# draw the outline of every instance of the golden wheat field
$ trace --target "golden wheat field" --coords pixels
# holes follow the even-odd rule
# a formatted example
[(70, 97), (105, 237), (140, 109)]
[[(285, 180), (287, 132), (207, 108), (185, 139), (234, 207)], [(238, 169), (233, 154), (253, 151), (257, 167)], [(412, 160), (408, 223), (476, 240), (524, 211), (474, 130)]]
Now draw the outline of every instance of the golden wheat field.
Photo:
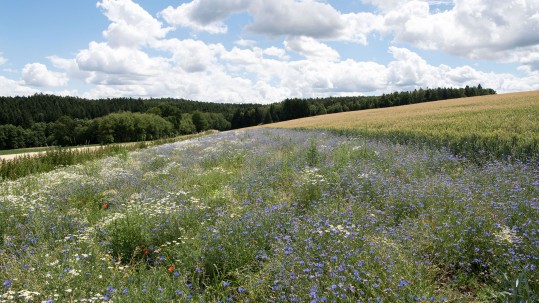
[(511, 156), (521, 158), (536, 158), (539, 150), (539, 91), (494, 95), (447, 100), (396, 107), (331, 114), (294, 120), (272, 124), (266, 127), (318, 129), (328, 129), (349, 131), (369, 136), (390, 138), (405, 142), (414, 141), (447, 146), (460, 153), (466, 153), (481, 150), (497, 156)]

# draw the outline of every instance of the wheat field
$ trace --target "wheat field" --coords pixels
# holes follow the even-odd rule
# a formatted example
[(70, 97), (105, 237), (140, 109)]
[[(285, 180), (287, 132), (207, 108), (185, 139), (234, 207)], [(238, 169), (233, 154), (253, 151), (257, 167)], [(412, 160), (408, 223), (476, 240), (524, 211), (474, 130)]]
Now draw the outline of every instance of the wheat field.
[(373, 137), (381, 137), (390, 138), (400, 142), (417, 142), (449, 147), (458, 153), (471, 154), (480, 150), (496, 157), (536, 158), (539, 150), (539, 90), (534, 92), (516, 93), (484, 96), (440, 101), (388, 108), (349, 112), (312, 117), (271, 124), (265, 127), (315, 129), (329, 129), (356, 133)]

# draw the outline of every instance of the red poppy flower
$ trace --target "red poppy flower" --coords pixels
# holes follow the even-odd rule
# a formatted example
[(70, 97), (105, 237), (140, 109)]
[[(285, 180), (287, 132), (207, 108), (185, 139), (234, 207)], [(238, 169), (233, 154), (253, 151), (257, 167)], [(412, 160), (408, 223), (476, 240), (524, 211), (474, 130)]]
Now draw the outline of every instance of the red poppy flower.
[(169, 272), (173, 272), (175, 269), (175, 265), (174, 267), (173, 265), (169, 267), (168, 270)]

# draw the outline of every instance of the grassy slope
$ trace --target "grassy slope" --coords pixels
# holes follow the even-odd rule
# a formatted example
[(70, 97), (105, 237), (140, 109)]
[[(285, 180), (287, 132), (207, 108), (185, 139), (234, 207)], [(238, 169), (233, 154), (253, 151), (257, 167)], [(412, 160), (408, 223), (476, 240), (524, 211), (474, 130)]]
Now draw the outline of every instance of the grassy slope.
[(389, 108), (350, 112), (312, 117), (273, 124), (269, 127), (290, 128), (307, 128), (344, 130), (377, 137), (387, 137), (402, 142), (406, 141), (425, 142), (439, 146), (444, 145), (459, 153), (471, 154), (478, 150), (484, 150), (497, 157), (511, 156), (520, 158), (537, 157), (539, 149), (539, 124), (537, 120), (539, 116), (539, 91), (531, 92), (496, 95), (441, 101)]

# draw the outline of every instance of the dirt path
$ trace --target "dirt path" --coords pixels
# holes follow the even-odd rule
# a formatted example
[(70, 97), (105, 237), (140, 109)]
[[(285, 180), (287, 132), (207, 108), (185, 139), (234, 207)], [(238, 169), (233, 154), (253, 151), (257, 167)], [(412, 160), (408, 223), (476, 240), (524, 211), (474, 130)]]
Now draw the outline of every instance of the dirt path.
[(38, 156), (45, 153), (46, 152), (27, 152), (29, 153), (24, 153), (5, 155), (0, 155), (0, 161), (3, 160), (12, 160), (18, 157), (27, 156), (33, 157)]
[[(19, 157), (27, 156), (34, 157), (42, 155), (46, 153), (46, 151), (41, 151), (39, 152), (30, 152), (14, 154), (4, 155), (0, 155), (0, 161), (5, 160), (11, 160), (15, 159)], [(176, 138), (181, 138), (183, 137), (187, 139), (194, 138), (200, 135), (214, 134), (220, 132), (216, 130), (210, 130), (194, 135), (185, 135)], [(70, 150), (79, 150), (83, 149), (90, 150), (94, 150), (103, 147), (107, 145), (98, 145), (94, 146), (71, 147)], [(113, 145), (119, 145), (126, 146), (144, 143), (149, 144), (150, 147), (155, 141), (143, 141), (139, 142), (116, 143)]]
[[(31, 152), (14, 154), (4, 155), (0, 155), (0, 161), (5, 160), (11, 160), (15, 159), (19, 157), (27, 156), (31, 157), (35, 157), (46, 154), (46, 151), (41, 151), (39, 152)], [(84, 147), (74, 147), (69, 149), (72, 150), (77, 150), (86, 149), (93, 150), (103, 147), (101, 146), (86, 146)]]

